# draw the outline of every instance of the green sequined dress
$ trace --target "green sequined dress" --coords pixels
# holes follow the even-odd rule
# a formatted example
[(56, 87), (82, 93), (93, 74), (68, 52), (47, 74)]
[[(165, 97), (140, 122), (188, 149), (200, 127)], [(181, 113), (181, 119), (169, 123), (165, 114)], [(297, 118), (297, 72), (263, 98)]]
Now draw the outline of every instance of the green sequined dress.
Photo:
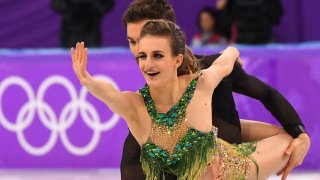
[(232, 145), (218, 138), (217, 137), (217, 128), (213, 126), (211, 131), (208, 133), (201, 132), (189, 126), (186, 121), (186, 109), (193, 96), (199, 76), (190, 82), (180, 100), (166, 113), (158, 113), (154, 102), (151, 96), (147, 85), (139, 90), (140, 94), (144, 99), (147, 110), (152, 120), (152, 130), (149, 140), (141, 148), (140, 162), (141, 161), (143, 170), (146, 176), (147, 180), (157, 180), (161, 178), (163, 172), (176, 175), (179, 179), (198, 179), (209, 163), (211, 163), (218, 155), (222, 162), (222, 173), (223, 179), (245, 179), (249, 173), (251, 160), (255, 161), (249, 156), (255, 151), (256, 143), (245, 143), (238, 145)]

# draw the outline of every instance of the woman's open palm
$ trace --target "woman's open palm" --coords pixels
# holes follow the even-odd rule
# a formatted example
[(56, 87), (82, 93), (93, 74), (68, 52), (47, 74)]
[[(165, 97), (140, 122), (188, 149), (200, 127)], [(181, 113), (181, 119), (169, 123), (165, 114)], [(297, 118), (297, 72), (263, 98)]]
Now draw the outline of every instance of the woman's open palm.
[(79, 41), (76, 45), (76, 49), (75, 50), (72, 46), (71, 50), (71, 54), (73, 65), (73, 69), (76, 75), (82, 84), (83, 84), (86, 79), (90, 76), (86, 69), (87, 61), (87, 48), (84, 48), (84, 42), (79, 43)]

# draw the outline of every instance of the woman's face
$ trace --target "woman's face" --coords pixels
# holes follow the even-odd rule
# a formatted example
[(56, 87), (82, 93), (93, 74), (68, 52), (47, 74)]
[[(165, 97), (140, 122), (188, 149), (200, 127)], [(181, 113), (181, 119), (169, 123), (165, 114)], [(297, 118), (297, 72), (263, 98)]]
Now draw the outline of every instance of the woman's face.
[(169, 38), (165, 37), (146, 35), (140, 39), (138, 46), (138, 52), (136, 57), (138, 61), (140, 70), (145, 79), (147, 84), (151, 87), (160, 87), (164, 85), (172, 79), (177, 76), (177, 69), (181, 63), (183, 59), (182, 55), (178, 55), (177, 57), (174, 57), (171, 50)]
[(210, 16), (210, 14), (206, 12), (202, 12), (200, 15), (200, 25), (202, 32), (208, 32), (212, 31), (213, 28), (215, 23), (214, 19)]

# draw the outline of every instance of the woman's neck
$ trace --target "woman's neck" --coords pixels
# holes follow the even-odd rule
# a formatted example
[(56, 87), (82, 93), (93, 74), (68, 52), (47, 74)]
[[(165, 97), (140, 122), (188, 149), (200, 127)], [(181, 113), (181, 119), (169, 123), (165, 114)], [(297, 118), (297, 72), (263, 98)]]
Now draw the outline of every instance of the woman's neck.
[(166, 83), (163, 86), (159, 87), (149, 87), (150, 94), (157, 107), (157, 111), (161, 113), (167, 112), (170, 108), (178, 102), (182, 96), (187, 86), (190, 82), (192, 79), (196, 77), (196, 74), (192, 74), (188, 75), (185, 75), (177, 77)]
[(182, 94), (184, 83), (182, 83), (182, 79), (177, 77), (173, 77), (175, 78), (163, 85), (164, 86), (158, 87), (149, 87), (150, 91), (150, 94), (156, 105), (158, 112), (167, 112), (173, 105), (177, 103), (182, 95)]

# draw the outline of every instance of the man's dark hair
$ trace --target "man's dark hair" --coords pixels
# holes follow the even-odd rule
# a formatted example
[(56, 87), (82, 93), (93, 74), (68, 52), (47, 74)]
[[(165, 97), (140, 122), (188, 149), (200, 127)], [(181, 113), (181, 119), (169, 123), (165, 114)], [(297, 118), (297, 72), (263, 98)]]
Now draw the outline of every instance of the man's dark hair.
[(127, 9), (124, 13), (122, 17), (122, 21), (126, 27), (128, 23), (134, 23), (142, 20), (149, 19), (164, 19), (175, 23), (176, 21), (175, 15), (174, 11), (172, 7), (167, 1), (168, 0), (133, 0), (129, 5)]

